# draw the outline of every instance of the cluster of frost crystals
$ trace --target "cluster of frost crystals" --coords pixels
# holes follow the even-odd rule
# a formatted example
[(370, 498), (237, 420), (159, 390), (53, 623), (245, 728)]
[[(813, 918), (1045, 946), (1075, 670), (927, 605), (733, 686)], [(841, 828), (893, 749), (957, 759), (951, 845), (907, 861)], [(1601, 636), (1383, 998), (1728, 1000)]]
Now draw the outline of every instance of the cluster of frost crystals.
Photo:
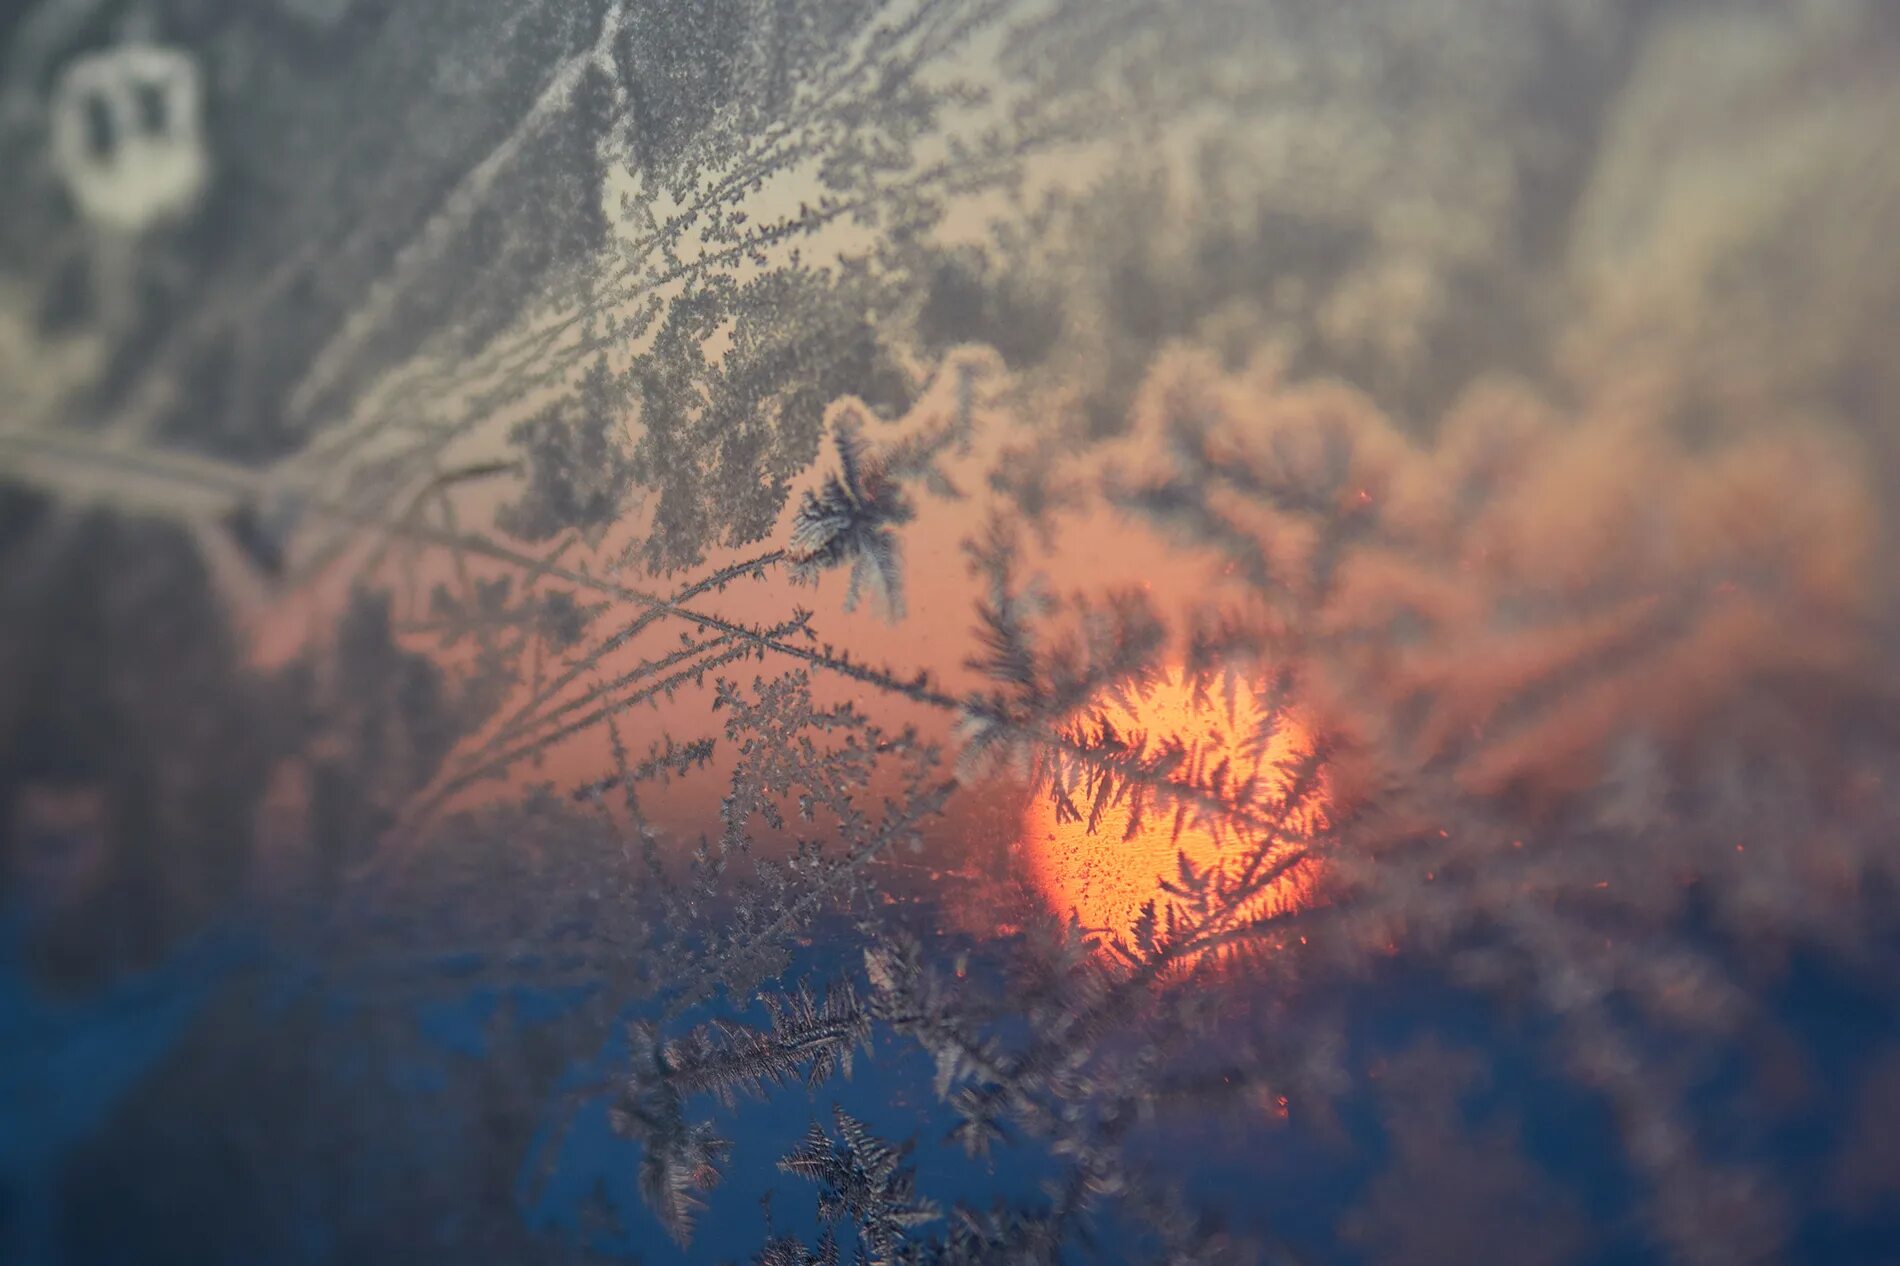
[(184, 218), (195, 208), (209, 183), (211, 164), (203, 128), (203, 85), (197, 63), (183, 50), (134, 42), (76, 58), (63, 69), (54, 90), (51, 117), (51, 157), (57, 173), (85, 220), (102, 230), (132, 235)]
[[(1, 369), (0, 539), (0, 695), (0, 814), (92, 869), (24, 876), (64, 900), (33, 949), (65, 981), (148, 968), (239, 913), (311, 961), (304, 1009), (197, 1031), (67, 1185), (114, 1213), (130, 1194), (167, 1238), (132, 1255), (212, 1261), (259, 1225), (303, 1227), (306, 1177), (352, 1261), (572, 1260), (545, 1220), (590, 1132), (614, 1131), (628, 1203), (584, 1212), (706, 1256), (745, 1207), (746, 1166), (782, 1175), (819, 1239), (763, 1221), (758, 1263), (1069, 1261), (1113, 1227), (1119, 1260), (1254, 1261), (1186, 1146), (1231, 1123), (1271, 1166), (1331, 1134), (1365, 1184), (1300, 1175), (1347, 1257), (1372, 1263), (1602, 1260), (1628, 1246), (1689, 1263), (1767, 1262), (1800, 1242), (1808, 1156), (1729, 1145), (1820, 1121), (1710, 1083), (1800, 1043), (1779, 999), (1796, 966), (1825, 952), (1890, 1016), (1900, 995), (1864, 963), (1891, 935), (1900, 861), (1900, 540), (1881, 493), (1900, 476), (1900, 374), (1890, 369), (1900, 191), (1881, 124), (1900, 109), (1881, 0), (1668, 7), (1649, 0), (1337, 0), (459, 0), (34, 0), (33, 37), (9, 33), (0, 152), (43, 186), (0, 180), (0, 357), (73, 434), (16, 436), (16, 383)], [(1117, 872), (1152, 842), (1171, 864), (1123, 929), (1089, 929), (1037, 882), (1032, 809), (1096, 837), (1083, 860)], [(1844, 1208), (1900, 1194), (1886, 1122), (1900, 1118), (1900, 1047), (1880, 1033), (1839, 1160)], [(1239, 744), (1115, 708), (1165, 677), (1262, 720)], [(205, 1186), (178, 1149), (293, 1191), (294, 1209), (221, 1189), (206, 1217), (151, 1177)], [(900, 1140), (923, 1122), (923, 1144), (1000, 1158), (991, 1206), (952, 1205), (960, 1182)], [(240, 553), (282, 601), (262, 635), (212, 601)], [(421, 1176), (390, 1209), (351, 1194), (377, 1151)], [(488, 1017), (446, 1056), (416, 1020), (444, 1011)], [(1560, 1158), (1538, 1136), (1568, 1113), (1604, 1143)], [(1520, 1064), (1572, 1107), (1515, 1114)], [(1362, 1040), (1359, 1025), (1429, 1010), (1426, 1034)], [(1631, 1212), (1585, 1219), (1600, 1160)], [(896, 631), (848, 614), (867, 589)], [(411, 1220), (462, 1227), (422, 1249)], [(819, 1126), (780, 1128), (805, 1095)]]

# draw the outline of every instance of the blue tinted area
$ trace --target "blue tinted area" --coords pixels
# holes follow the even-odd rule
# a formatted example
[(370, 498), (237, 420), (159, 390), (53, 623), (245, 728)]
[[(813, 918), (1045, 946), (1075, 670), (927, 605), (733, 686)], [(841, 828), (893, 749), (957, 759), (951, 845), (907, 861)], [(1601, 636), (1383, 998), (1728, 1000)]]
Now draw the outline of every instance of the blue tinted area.
[[(104, 1128), (114, 1110), (176, 1045), (212, 992), (241, 959), (232, 943), (208, 939), (190, 946), (156, 968), (120, 979), (82, 1001), (56, 996), (28, 975), (16, 952), (0, 953), (0, 1250), (0, 1259), (23, 1264), (56, 1261), (52, 1214), (60, 1163), (67, 1150)], [(19, 927), (11, 921), (0, 921), (0, 943), (11, 950)]]
[[(49, 995), (11, 964), (0, 978), (0, 1154), (8, 1263), (127, 1261), (176, 1241), (207, 1261), (401, 1260), (402, 1250), (351, 1228), (396, 1225), (427, 1251), (478, 1250), (487, 1226), (429, 1179), (492, 1150), (524, 1251), (670, 1261), (677, 1252), (639, 1195), (640, 1147), (612, 1130), (608, 1112), (630, 1058), (627, 1023), (656, 1015), (656, 1003), (628, 1006), (568, 1031), (603, 994), (600, 982), (545, 988), (493, 981), (494, 968), (464, 959), (434, 992), (396, 1004), (393, 1020), (417, 1039), (385, 1046), (349, 1037), (367, 1016), (392, 1013), (370, 980), (343, 987), (309, 964), (259, 954), (228, 937), (194, 943), (157, 967), (78, 999)], [(1659, 1263), (1641, 1228), (1639, 1202), (1607, 1104), (1551, 1069), (1565, 1051), (1559, 1029), (1509, 1015), (1427, 973), (1394, 963), (1375, 977), (1291, 1007), (1286, 1025), (1343, 1023), (1346, 1068), (1384, 1071), (1426, 1044), (1480, 1054), (1483, 1072), (1456, 1102), (1463, 1126), (1513, 1138), (1526, 1166), (1551, 1178), (1590, 1233), (1588, 1266)], [(884, 1033), (844, 1078), (813, 1088), (793, 1084), (729, 1110), (707, 1095), (687, 1105), (734, 1144), (722, 1184), (707, 1194), (689, 1260), (745, 1260), (764, 1239), (767, 1196), (773, 1230), (816, 1242), (815, 1189), (775, 1163), (814, 1121), (829, 1129), (837, 1107), (912, 1150), (921, 1193), (943, 1204), (1039, 1203), (1063, 1167), (1033, 1140), (1015, 1135), (987, 1161), (971, 1159), (945, 1138), (955, 1118), (932, 1094), (932, 1062), (915, 1046)], [(1294, 1102), (1284, 1116), (1181, 1112), (1136, 1129), (1129, 1155), (1174, 1184), (1234, 1234), (1280, 1241), (1319, 1260), (1359, 1260), (1340, 1232), (1349, 1211), (1393, 1161), (1393, 1091), (1375, 1076), (1359, 1078), (1329, 1118)], [(1809, 1066), (1809, 1099), (1780, 1125), (1735, 1126), (1736, 1100), (1754, 1085), (1745, 1054), (1709, 1072), (1697, 1094), (1698, 1126), (1721, 1156), (1771, 1167), (1801, 1198), (1795, 1261), (1878, 1263), (1900, 1229), (1893, 1214), (1830, 1204), (1825, 1164), (1853, 1124), (1853, 1089), (1900, 1032), (1900, 1015), (1882, 994), (1813, 962), (1799, 962), (1773, 999)], [(182, 1192), (231, 1181), (228, 1203), (201, 1195), (188, 1228), (153, 1208), (120, 1207), (116, 1224), (88, 1226), (74, 1251), (65, 1206), (92, 1200), (67, 1163), (115, 1131), (184, 1165), (209, 1164), (218, 1139), (274, 1105), (243, 1096), (284, 1093), (307, 1100), (302, 1139), (287, 1139), (273, 1171), (168, 1175)], [(271, 1027), (294, 1015), (314, 1016), (316, 1042), (340, 1041), (308, 1082), (233, 1086), (214, 1120), (182, 1120), (130, 1107), (174, 1077), (188, 1041), (195, 1061), (229, 1044), (269, 1043)], [(1094, 1233), (1104, 1260), (1133, 1259), (1154, 1245), (1104, 1219)], [(524, 1089), (523, 1146), (501, 1150), (494, 1114)], [(694, 1014), (764, 1024), (763, 1008), (714, 1001)], [(265, 1215), (246, 1213), (248, 1183), (293, 1193)], [(823, 946), (794, 967), (822, 980), (845, 963)], [(347, 1109), (365, 1096), (394, 1106), (366, 1118)], [(522, 1056), (541, 1038), (559, 1041), (537, 1063)], [(336, 1136), (324, 1138), (325, 1104), (336, 1108)], [(171, 1144), (137, 1135), (173, 1131)], [(576, 1049), (569, 1034), (595, 1034)]]

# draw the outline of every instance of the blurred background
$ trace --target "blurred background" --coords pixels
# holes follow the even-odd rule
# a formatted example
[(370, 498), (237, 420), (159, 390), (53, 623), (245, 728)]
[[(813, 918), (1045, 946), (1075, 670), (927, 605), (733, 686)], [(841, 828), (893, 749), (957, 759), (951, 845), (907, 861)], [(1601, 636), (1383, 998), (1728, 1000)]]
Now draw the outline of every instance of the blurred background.
[[(713, 0), (20, 0), (0, 10), (0, 1252), (3, 1262), (822, 1261), (824, 1226), (881, 1260), (1878, 1263), (1900, 1259), (1900, 626), (1899, 216), (1900, 8), (1874, 0)], [(706, 1024), (770, 1030), (801, 982), (870, 1000), (849, 1081), (792, 1073), (682, 1091), (729, 1147), (668, 1153), (640, 1068), (677, 1080)], [(846, 1170), (778, 1163), (837, 1107), (910, 1152), (914, 1193), (854, 1142)], [(964, 1149), (986, 1094), (1002, 1141)]]

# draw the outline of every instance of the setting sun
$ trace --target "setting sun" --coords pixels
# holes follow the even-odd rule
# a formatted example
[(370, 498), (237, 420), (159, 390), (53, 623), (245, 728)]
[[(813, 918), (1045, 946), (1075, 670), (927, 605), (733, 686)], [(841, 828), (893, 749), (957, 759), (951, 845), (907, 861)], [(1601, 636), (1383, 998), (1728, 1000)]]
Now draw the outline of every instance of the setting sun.
[[(1050, 796), (1039, 793), (1025, 811), (1024, 836), (1033, 883), (1060, 914), (1075, 912), (1084, 928), (1128, 939), (1146, 902), (1155, 901), (1158, 915), (1175, 902), (1162, 885), (1179, 874), (1180, 854), (1199, 871), (1222, 865), (1231, 873), (1260, 837), (1189, 822), (1176, 834), (1174, 812), (1146, 812), (1130, 834), (1131, 806), (1126, 798), (1103, 809), (1092, 831), (1086, 818), (1062, 821)], [(1129, 690), (1124, 699), (1105, 698), (1083, 718), (1092, 725), (1105, 722), (1121, 735), (1144, 734), (1149, 751), (1173, 739), (1202, 754), (1207, 770), (1227, 761), (1226, 787), (1253, 787), (1249, 801), (1256, 806), (1286, 792), (1292, 767), (1313, 750), (1311, 736), (1281, 710), (1270, 733), (1262, 733), (1269, 717), (1253, 689), (1242, 686), (1229, 699), (1217, 684), (1203, 694), (1177, 669), (1143, 689)], [(1316, 872), (1312, 861), (1302, 861), (1245, 903), (1249, 917), (1298, 909), (1310, 902)], [(1296, 832), (1311, 823), (1302, 819), (1289, 825)], [(1236, 798), (1237, 811), (1249, 807)], [(1173, 779), (1185, 784), (1185, 771)]]

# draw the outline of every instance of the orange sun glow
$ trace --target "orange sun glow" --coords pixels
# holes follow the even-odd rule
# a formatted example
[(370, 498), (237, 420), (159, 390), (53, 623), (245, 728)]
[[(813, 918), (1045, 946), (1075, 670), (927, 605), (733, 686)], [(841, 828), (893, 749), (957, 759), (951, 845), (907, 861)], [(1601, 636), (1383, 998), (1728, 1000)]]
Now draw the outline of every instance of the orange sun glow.
[[(1175, 836), (1175, 812), (1146, 811), (1131, 837), (1129, 800), (1105, 807), (1091, 833), (1084, 803), (1082, 820), (1061, 821), (1051, 796), (1038, 793), (1025, 812), (1023, 831), (1033, 882), (1054, 908), (1065, 916), (1074, 911), (1084, 928), (1130, 939), (1146, 902), (1152, 900), (1164, 926), (1167, 906), (1177, 901), (1161, 886), (1179, 875), (1178, 855), (1184, 854), (1198, 871), (1223, 864), (1231, 874), (1253, 847), (1239, 832), (1186, 823)], [(1281, 710), (1275, 729), (1263, 744), (1257, 737), (1268, 716), (1252, 689), (1241, 687), (1228, 700), (1218, 684), (1199, 694), (1183, 672), (1172, 670), (1145, 689), (1128, 690), (1126, 699), (1103, 699), (1084, 718), (1092, 727), (1105, 720), (1122, 736), (1145, 732), (1148, 751), (1173, 738), (1204, 755), (1204, 771), (1229, 761), (1226, 786), (1242, 786), (1253, 780), (1252, 805), (1265, 803), (1287, 792), (1292, 766), (1313, 751), (1310, 734)], [(1315, 862), (1305, 858), (1242, 906), (1245, 918), (1284, 912), (1310, 905), (1316, 876)], [(1310, 809), (1305, 819), (1296, 814), (1289, 835), (1318, 822)]]

